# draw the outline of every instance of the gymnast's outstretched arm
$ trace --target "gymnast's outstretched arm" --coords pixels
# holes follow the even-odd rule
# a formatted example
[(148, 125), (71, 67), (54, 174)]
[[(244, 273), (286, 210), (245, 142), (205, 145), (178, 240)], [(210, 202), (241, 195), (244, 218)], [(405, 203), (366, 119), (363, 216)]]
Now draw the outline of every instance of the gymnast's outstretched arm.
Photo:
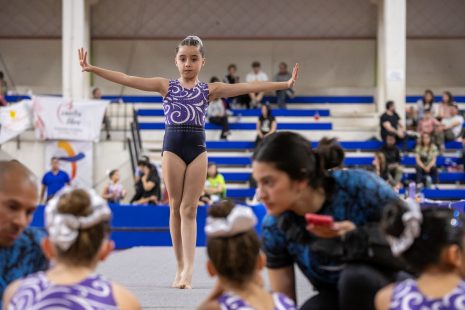
[(110, 70), (95, 66), (91, 65), (87, 62), (87, 51), (82, 48), (78, 50), (78, 52), (80, 65), (83, 71), (90, 72), (94, 73), (103, 78), (110, 81), (126, 86), (141, 90), (148, 91), (159, 92), (162, 96), (166, 95), (169, 83), (168, 79), (157, 77), (147, 78), (134, 76), (130, 76), (124, 73)]
[(218, 82), (209, 84), (210, 101), (219, 98), (223, 98), (232, 97), (244, 94), (260, 92), (265, 92), (288, 89), (293, 87), (298, 77), (299, 64), (295, 64), (291, 78), (286, 82), (262, 82), (240, 83), (233, 84), (221, 83)]

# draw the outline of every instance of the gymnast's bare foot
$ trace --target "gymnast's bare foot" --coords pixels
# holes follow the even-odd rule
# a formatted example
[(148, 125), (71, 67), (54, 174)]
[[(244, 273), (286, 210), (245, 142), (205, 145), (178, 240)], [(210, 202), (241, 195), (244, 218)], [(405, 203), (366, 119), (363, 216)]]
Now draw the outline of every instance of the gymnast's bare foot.
[(181, 273), (177, 271), (176, 274), (175, 279), (172, 284), (171, 287), (174, 288), (180, 288), (181, 277)]
[(178, 281), (179, 287), (177, 288), (184, 289), (192, 289), (192, 272), (183, 272), (181, 276), (181, 278), (179, 282)]
[(182, 289), (192, 289), (191, 283), (186, 281), (186, 282), (181, 281), (179, 284), (179, 287), (177, 288)]

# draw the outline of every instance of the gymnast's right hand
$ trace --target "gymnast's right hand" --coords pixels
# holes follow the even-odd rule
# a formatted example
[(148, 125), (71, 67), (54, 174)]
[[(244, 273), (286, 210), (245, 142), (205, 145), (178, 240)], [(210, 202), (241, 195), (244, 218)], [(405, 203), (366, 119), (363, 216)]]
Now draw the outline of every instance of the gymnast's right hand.
[(83, 49), (85, 48), (79, 48), (78, 51), (79, 60), (82, 71), (83, 72), (85, 71), (90, 72), (92, 66), (87, 63), (87, 51)]

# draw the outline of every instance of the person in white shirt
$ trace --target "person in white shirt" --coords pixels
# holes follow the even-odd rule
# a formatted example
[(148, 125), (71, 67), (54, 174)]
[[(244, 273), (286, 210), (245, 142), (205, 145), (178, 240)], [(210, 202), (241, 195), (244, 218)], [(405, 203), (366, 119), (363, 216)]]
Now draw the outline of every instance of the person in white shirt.
[[(246, 82), (267, 81), (269, 80), (267, 74), (262, 71), (261, 70), (261, 66), (260, 62), (256, 61), (255, 60), (252, 64), (252, 71), (247, 74), (246, 78)], [(251, 100), (250, 105), (253, 109), (253, 107), (258, 107), (262, 100), (264, 95), (264, 92), (259, 92), (257, 93), (250, 93), (249, 95)]]
[(463, 116), (459, 114), (459, 108), (456, 104), (452, 105), (450, 110), (451, 116), (447, 118), (443, 118), (441, 122), (441, 126), (437, 127), (437, 141), (436, 141), (439, 146), (441, 154), (445, 149), (445, 141), (453, 141), (457, 139), (460, 135), (462, 131), (464, 120)]
[[(227, 136), (230, 135), (229, 127), (228, 116), (225, 106), (225, 104), (222, 98), (217, 98), (216, 100), (210, 101), (207, 112), (209, 122), (218, 125), (222, 127), (222, 131), (219, 139), (227, 139)], [(218, 81), (220, 80), (216, 77), (211, 77), (210, 83), (220, 82)]]

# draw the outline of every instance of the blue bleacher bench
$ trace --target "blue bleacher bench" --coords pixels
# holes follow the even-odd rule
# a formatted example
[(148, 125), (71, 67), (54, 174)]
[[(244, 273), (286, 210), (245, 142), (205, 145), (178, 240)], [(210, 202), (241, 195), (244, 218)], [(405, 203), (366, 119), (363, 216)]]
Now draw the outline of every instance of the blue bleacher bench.
[[(331, 112), (327, 109), (278, 109), (272, 109), (272, 115), (276, 117), (280, 117), (284, 116), (289, 117), (314, 117), (318, 115), (320, 117), (329, 117)], [(259, 117), (260, 113), (260, 109), (232, 109), (233, 116), (252, 117)], [(164, 111), (161, 109), (137, 109), (137, 115), (143, 117), (155, 117), (164, 116)]]
[[(208, 158), (209, 162), (213, 162), (219, 165), (252, 165), (252, 160), (251, 156), (220, 156), (210, 155)], [(344, 166), (371, 166), (374, 158), (373, 156), (365, 156), (361, 157), (346, 157), (344, 160)], [(452, 157), (438, 156), (437, 158), (436, 165), (440, 167), (454, 165), (458, 165), (462, 164), (462, 158), (456, 157)], [(415, 166), (416, 160), (414, 156), (404, 156), (401, 160), (401, 164), (405, 166)]]
[[(276, 126), (278, 130), (332, 130), (332, 123), (323, 123), (317, 122), (319, 123), (280, 123)], [(164, 123), (142, 122), (138, 124), (140, 130), (162, 130), (166, 127)], [(232, 130), (256, 130), (256, 123), (231, 123), (228, 127)], [(222, 128), (217, 125), (209, 123), (205, 123), (205, 130), (217, 130)]]
[[(425, 196), (425, 198), (437, 200), (460, 200), (465, 199), (465, 189), (423, 189), (422, 192)], [(227, 189), (227, 196), (231, 198), (240, 199), (247, 198), (251, 198), (255, 195), (256, 189), (254, 188), (245, 188), (241, 189)]]
[[(249, 180), (251, 176), (250, 172), (220, 172), (224, 178), (226, 182), (244, 182)], [(439, 172), (439, 182), (461, 182), (465, 181), (465, 173), (461, 172)], [(415, 173), (404, 173), (404, 177), (408, 179), (414, 180), (416, 175)]]
[[(255, 148), (255, 143), (251, 141), (207, 141), (207, 149), (215, 149), (224, 150), (228, 149), (235, 150), (250, 150)], [(367, 141), (341, 141), (340, 144), (344, 150), (349, 151), (375, 151), (379, 150), (383, 143), (377, 140), (369, 140)], [(457, 142), (446, 142), (446, 150), (461, 150), (463, 147), (461, 142)], [(412, 151), (415, 146), (416, 142), (412, 140), (407, 143), (408, 150)], [(318, 142), (311, 142), (312, 148), (316, 148), (318, 146)]]

